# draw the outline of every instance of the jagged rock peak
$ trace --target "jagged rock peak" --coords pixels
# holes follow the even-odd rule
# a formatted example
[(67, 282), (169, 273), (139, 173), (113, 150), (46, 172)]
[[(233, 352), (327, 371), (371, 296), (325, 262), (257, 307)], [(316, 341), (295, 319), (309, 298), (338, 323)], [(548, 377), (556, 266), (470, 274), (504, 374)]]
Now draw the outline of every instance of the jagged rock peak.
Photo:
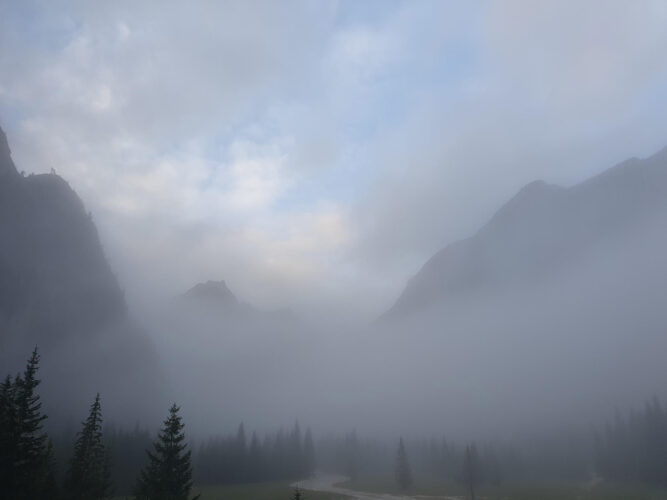
[(227, 286), (225, 280), (217, 281), (212, 281), (210, 280), (204, 283), (199, 283), (186, 292), (186, 297), (214, 300), (229, 303), (236, 303), (237, 299)]
[(3, 129), (0, 126), (0, 177), (7, 175), (17, 175), (17, 171), (11, 157), (11, 153), (8, 142), (7, 137)]
[(596, 252), (605, 246), (625, 241), (629, 232), (648, 239), (657, 237), (654, 221), (667, 216), (667, 147), (645, 159), (631, 158), (579, 184), (566, 188), (536, 181), (526, 185), (494, 214), (490, 221), (471, 237), (451, 244), (436, 253), (408, 283), (394, 305), (383, 317), (396, 316), (435, 304), (444, 305), (474, 293), (495, 293), (499, 295), (540, 282), (546, 283), (586, 262), (597, 258)]

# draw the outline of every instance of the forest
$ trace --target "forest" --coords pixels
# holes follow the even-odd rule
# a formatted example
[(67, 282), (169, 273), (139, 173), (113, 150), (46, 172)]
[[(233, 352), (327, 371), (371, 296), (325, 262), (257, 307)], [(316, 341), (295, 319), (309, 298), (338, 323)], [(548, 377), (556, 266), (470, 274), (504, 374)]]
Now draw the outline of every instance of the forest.
[[(604, 481), (611, 484), (646, 484), (661, 488), (667, 487), (667, 412), (656, 397), (647, 403), (644, 409), (624, 415), (617, 413), (612, 420), (591, 431), (556, 435), (531, 441), (503, 442), (496, 440), (458, 444), (442, 437), (399, 439), (395, 442), (360, 437), (355, 430), (341, 435), (327, 434), (316, 440), (308, 427), (303, 433), (298, 420), (290, 430), (281, 429), (260, 435), (254, 430), (248, 438), (243, 422), (234, 434), (213, 436), (198, 443), (185, 437), (185, 426), (176, 404), (172, 405), (158, 433), (138, 426), (130, 430), (104, 423), (101, 396), (96, 394), (87, 416), (76, 433), (64, 431), (54, 435), (47, 432), (48, 415), (40, 399), (39, 354), (36, 348), (28, 360), (24, 371), (13, 376), (7, 375), (0, 389), (0, 482), (4, 499), (24, 500), (41, 498), (66, 499), (100, 499), (131, 495), (138, 500), (189, 499), (194, 485), (237, 485), (281, 481), (292, 483), (313, 477), (317, 471), (339, 474), (351, 485), (363, 484), (372, 478), (393, 477), (398, 491), (413, 491), (416, 481), (431, 484), (457, 484), (467, 497), (475, 498), (475, 489), (510, 483)], [(295, 496), (305, 494), (296, 488)]]

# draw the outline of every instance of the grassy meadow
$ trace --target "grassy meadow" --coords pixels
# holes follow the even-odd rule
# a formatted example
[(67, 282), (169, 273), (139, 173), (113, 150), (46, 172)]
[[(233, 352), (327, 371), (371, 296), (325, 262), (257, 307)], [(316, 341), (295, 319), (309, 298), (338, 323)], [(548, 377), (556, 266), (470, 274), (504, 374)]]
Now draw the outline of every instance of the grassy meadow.
[[(193, 497), (201, 493), (200, 500), (290, 500), (295, 490), (286, 482), (266, 482), (264, 483), (227, 485), (203, 486), (193, 487)], [(348, 498), (333, 494), (304, 491), (305, 500), (349, 500)], [(131, 500), (132, 496), (117, 496), (112, 500)]]
[[(627, 485), (599, 484), (592, 487), (573, 483), (519, 483), (488, 487), (480, 487), (476, 492), (476, 499), (481, 500), (667, 500), (667, 490), (653, 489), (640, 485)], [(403, 495), (432, 500), (457, 497), (464, 499), (470, 498), (463, 485), (456, 483), (446, 483), (433, 479), (419, 479), (409, 491), (400, 491), (392, 478), (363, 478), (353, 482), (349, 481), (336, 485), (342, 487), (357, 491), (381, 494)]]

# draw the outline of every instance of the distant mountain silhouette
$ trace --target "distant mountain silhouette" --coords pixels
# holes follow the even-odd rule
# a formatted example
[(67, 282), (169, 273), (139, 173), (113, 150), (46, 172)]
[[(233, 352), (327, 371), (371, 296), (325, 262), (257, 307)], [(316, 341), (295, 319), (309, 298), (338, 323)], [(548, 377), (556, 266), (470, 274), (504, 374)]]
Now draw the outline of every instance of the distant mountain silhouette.
[(207, 300), (219, 305), (221, 304), (228, 305), (238, 305), (238, 301), (237, 299), (227, 286), (224, 280), (222, 281), (209, 281), (197, 284), (185, 293), (185, 297), (198, 300)]
[[(594, 258), (596, 251), (609, 242), (622, 241), (629, 229), (639, 227), (664, 214), (667, 209), (667, 148), (646, 159), (632, 158), (580, 184), (567, 188), (551, 185), (538, 181), (524, 187), (492, 217), (490, 221), (472, 237), (449, 245), (434, 255), (410, 281), (392, 308), (381, 319), (403, 317), (424, 308), (457, 300), (476, 293), (498, 294), (554, 277), (586, 258)], [(642, 234), (633, 234), (633, 238), (641, 238)]]
[(44, 371), (48, 373), (44, 386), (47, 403), (55, 401), (50, 413), (68, 418), (68, 412), (87, 408), (89, 398), (99, 390), (120, 413), (125, 405), (139, 405), (140, 414), (158, 392), (158, 373), (157, 358), (147, 336), (129, 319), (123, 292), (105, 257), (95, 225), (80, 199), (65, 180), (54, 173), (24, 176), (15, 167), (5, 133), (0, 128), (0, 364), (3, 368), (2, 377), (20, 367), (36, 344), (42, 353)]
[(24, 177), (18, 173), (12, 160), (5, 133), (0, 128), (0, 324), (5, 324), (4, 333), (13, 330), (41, 345), (59, 340), (64, 336), (82, 334), (106, 325), (124, 316), (126, 307), (122, 291), (105, 258), (94, 223), (77, 195), (61, 177), (52, 173)]
[(260, 310), (249, 304), (239, 301), (229, 288), (224, 280), (214, 281), (209, 281), (197, 284), (187, 291), (180, 297), (184, 303), (193, 306), (205, 308), (209, 312), (220, 314), (227, 319), (254, 321), (268, 321), (272, 320), (282, 323), (298, 322), (298, 317), (292, 310), (287, 308), (268, 311)]

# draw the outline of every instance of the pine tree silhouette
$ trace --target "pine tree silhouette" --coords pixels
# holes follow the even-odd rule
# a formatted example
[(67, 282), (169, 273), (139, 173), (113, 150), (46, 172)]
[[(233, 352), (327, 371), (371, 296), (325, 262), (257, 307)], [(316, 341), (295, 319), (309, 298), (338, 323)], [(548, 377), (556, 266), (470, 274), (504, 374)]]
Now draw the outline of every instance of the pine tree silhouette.
[(477, 452), (476, 446), (474, 444), (466, 446), (463, 471), (465, 481), (469, 491), (471, 500), (475, 500), (475, 488), (479, 478), (479, 458)]
[(302, 491), (299, 487), (294, 488), (294, 492), (291, 498), (291, 500), (304, 500), (305, 498), (305, 496)]
[(396, 478), (398, 486), (402, 490), (407, 490), (412, 485), (413, 481), (410, 467), (402, 438), (400, 438), (399, 443), (396, 462)]
[(261, 480), (263, 477), (264, 472), (263, 468), (261, 446), (257, 434), (253, 432), (248, 453), (248, 463), (249, 481), (254, 482)]
[(183, 431), (184, 425), (181, 418), (178, 414), (180, 408), (173, 403), (169, 411), (169, 417), (165, 420), (157, 441), (153, 443), (154, 452), (147, 451), (148, 463), (140, 475), (135, 491), (136, 498), (142, 500), (188, 500), (193, 483), (192, 478), (191, 451), (186, 451), (187, 445)]
[(306, 477), (312, 477), (315, 471), (316, 464), (315, 455), (315, 450), (312, 435), (310, 428), (308, 428), (305, 434), (303, 452), (304, 469), (303, 473), (304, 473)]
[(247, 454), (247, 448), (244, 424), (242, 422), (239, 426), (234, 444), (234, 448), (235, 476), (239, 482), (246, 482), (248, 474), (247, 463), (248, 459)]
[(95, 500), (109, 498), (111, 485), (108, 454), (103, 443), (102, 430), (102, 418), (99, 392), (90, 408), (89, 416), (82, 424), (82, 430), (78, 433), (74, 448), (74, 452), (65, 481), (65, 489), (70, 499), (75, 500)]
[(14, 464), (14, 460), (17, 454), (17, 447), (18, 413), (16, 405), (16, 387), (12, 382), (12, 378), (8, 375), (3, 383), (0, 387), (0, 484), (6, 492), (13, 494), (15, 487)]
[(0, 387), (0, 479), (5, 497), (17, 500), (39, 498), (55, 498), (55, 476), (53, 456), (50, 443), (46, 434), (43, 430), (43, 422), (47, 417), (41, 413), (41, 401), (36, 389), (40, 383), (37, 374), (40, 357), (36, 347), (28, 361), (23, 376), (17, 375), (12, 382), (8, 376)]

